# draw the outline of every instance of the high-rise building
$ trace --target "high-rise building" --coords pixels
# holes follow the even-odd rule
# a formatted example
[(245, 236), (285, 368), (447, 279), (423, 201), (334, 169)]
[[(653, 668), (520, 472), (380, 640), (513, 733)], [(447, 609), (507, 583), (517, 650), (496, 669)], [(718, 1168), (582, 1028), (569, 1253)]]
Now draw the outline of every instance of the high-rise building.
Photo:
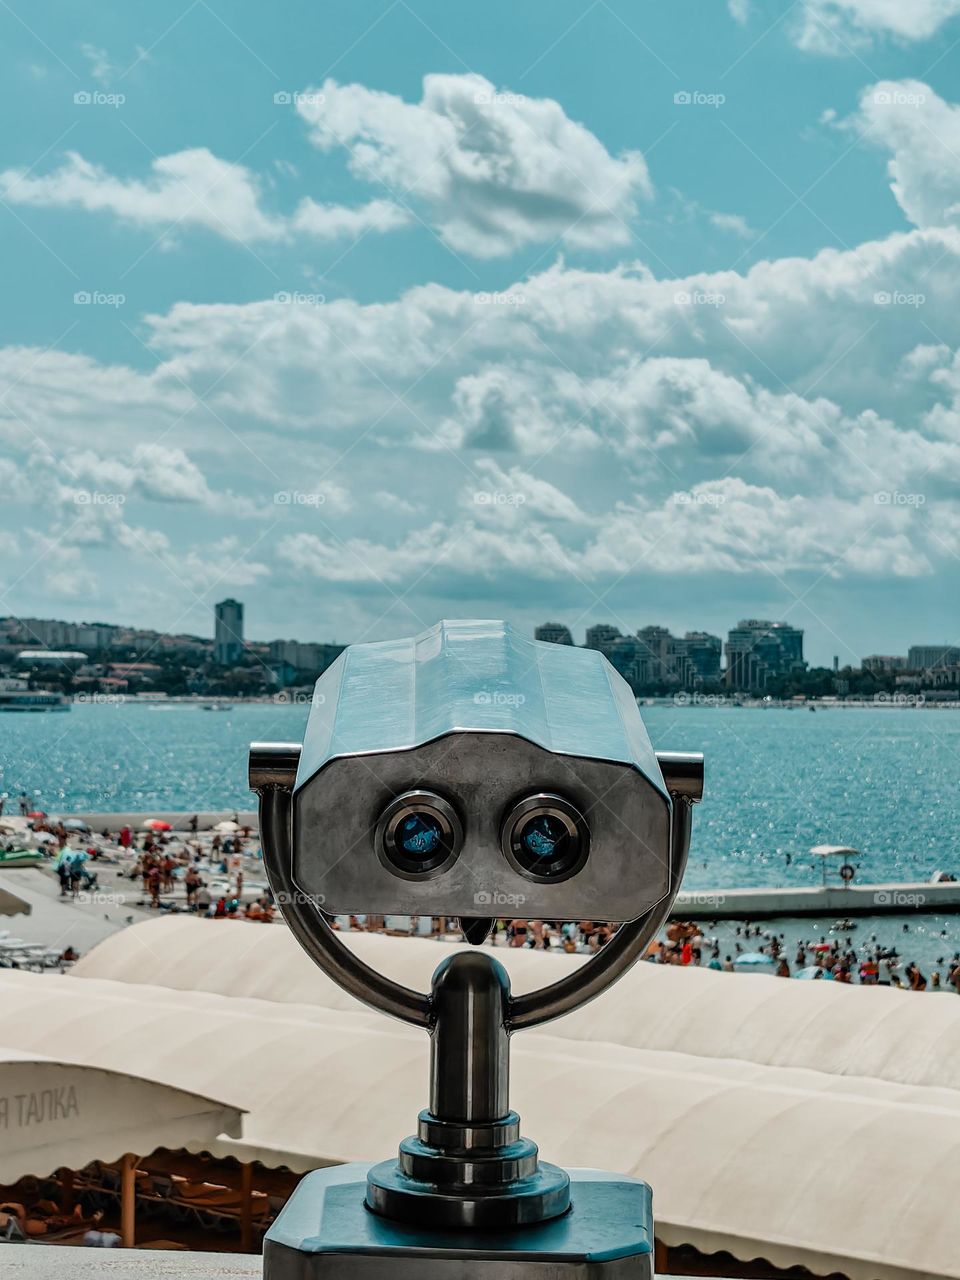
[(235, 664), (243, 653), (243, 604), (231, 598), (215, 604), (214, 658), (219, 665), (228, 666)]
[(336, 659), (342, 651), (343, 646), (331, 644), (309, 642), (305, 643), (294, 640), (275, 640), (268, 643), (268, 656), (271, 663), (287, 665), (296, 671), (320, 673)]
[(863, 658), (861, 665), (863, 670), (878, 674), (888, 674), (908, 669), (908, 657), (895, 655), (882, 655), (874, 654)]
[(617, 627), (609, 624), (596, 624), (586, 629), (585, 647), (605, 652), (615, 641), (621, 638), (621, 632)]
[(645, 685), (650, 684), (679, 683), (676, 667), (675, 639), (667, 628), (652, 624), (637, 631), (637, 637), (641, 645), (640, 658), (640, 684)]
[(915, 645), (908, 648), (907, 665), (910, 670), (923, 671), (929, 671), (944, 667), (954, 667), (960, 664), (960, 647), (945, 645)]
[(803, 631), (786, 623), (752, 619), (742, 621), (728, 633), (726, 648), (726, 664), (725, 683), (732, 688), (761, 692), (774, 679), (803, 672), (806, 665), (803, 659)]
[(547, 642), (572, 646), (574, 642), (570, 630), (563, 624), (549, 622), (538, 626), (535, 630), (535, 639)]
[(685, 664), (684, 668), (681, 672), (681, 682), (685, 688), (692, 688), (719, 683), (721, 676), (722, 641), (720, 637), (701, 631), (685, 632), (683, 640), (677, 642)]

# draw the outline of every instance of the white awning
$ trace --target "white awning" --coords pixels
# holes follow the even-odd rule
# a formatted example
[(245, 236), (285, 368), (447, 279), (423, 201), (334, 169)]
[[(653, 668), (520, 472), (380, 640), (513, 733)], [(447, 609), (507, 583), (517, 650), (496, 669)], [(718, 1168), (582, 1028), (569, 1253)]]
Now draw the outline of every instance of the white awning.
[(241, 1136), (241, 1112), (228, 1104), (101, 1066), (95, 1067), (0, 1047), (0, 1183), (10, 1183), (27, 1174), (43, 1176), (60, 1167), (79, 1168), (95, 1159), (113, 1161), (126, 1153), (147, 1154), (161, 1144), (201, 1150), (223, 1133)]
[[(514, 1038), (511, 1099), (546, 1159), (572, 1167), (604, 1167), (647, 1179), (654, 1188), (657, 1235), (666, 1242), (824, 1274), (837, 1271), (857, 1280), (960, 1279), (960, 1217), (953, 1212), (960, 1145), (960, 1005), (890, 990), (843, 987), (641, 964), (610, 992), (573, 1017)], [(223, 1133), (206, 1150), (300, 1171), (329, 1162), (384, 1159), (411, 1130), (427, 1096), (427, 1037), (364, 1009), (324, 980), (281, 927), (179, 919), (150, 922), (112, 938), (69, 975), (58, 977), (0, 971), (5, 1032), (24, 1052), (69, 1053), (84, 1064), (142, 1076), (203, 1097), (225, 1090), (246, 1113), (242, 1139)], [(422, 990), (446, 949), (433, 941), (361, 936), (351, 940), (370, 963)], [(557, 979), (580, 958), (498, 950), (520, 990)], [(131, 982), (88, 976), (99, 967), (124, 974)], [(232, 994), (189, 989), (200, 984)]]
[(29, 903), (7, 889), (0, 887), (0, 916), (13, 916), (21, 914), (30, 914), (32, 909)]

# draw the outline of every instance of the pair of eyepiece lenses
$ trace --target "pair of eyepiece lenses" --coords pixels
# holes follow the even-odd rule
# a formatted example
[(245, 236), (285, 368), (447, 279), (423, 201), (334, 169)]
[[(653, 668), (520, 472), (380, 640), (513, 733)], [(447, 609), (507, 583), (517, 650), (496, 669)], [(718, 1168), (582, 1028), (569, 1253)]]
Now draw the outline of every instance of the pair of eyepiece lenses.
[[(559, 883), (580, 871), (589, 853), (589, 831), (585, 819), (569, 801), (552, 793), (535, 793), (515, 804), (505, 817), (500, 834), (501, 850), (513, 868), (526, 878), (543, 883)], [(376, 847), (381, 860), (390, 870), (406, 879), (431, 879), (447, 870), (457, 858), (463, 843), (463, 830), (458, 815), (450, 803), (435, 793), (426, 791), (410, 791), (397, 796), (386, 808), (376, 828)]]

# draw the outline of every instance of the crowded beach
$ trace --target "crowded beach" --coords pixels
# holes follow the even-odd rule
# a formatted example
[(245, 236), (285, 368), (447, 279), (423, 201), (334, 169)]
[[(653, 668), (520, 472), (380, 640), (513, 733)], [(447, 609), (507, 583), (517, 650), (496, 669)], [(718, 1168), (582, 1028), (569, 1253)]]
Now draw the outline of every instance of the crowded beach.
[[(11, 867), (22, 854), (44, 876), (56, 878), (59, 899), (86, 912), (106, 907), (106, 919), (123, 927), (155, 913), (188, 912), (205, 919), (267, 924), (283, 922), (276, 901), (264, 875), (256, 826), (245, 814), (171, 816), (177, 820), (131, 814), (96, 831), (84, 817), (58, 817), (30, 807), (26, 794), (19, 796), (19, 815), (0, 815), (0, 857)], [(945, 945), (927, 969), (901, 953), (911, 925), (902, 923), (899, 943), (873, 932), (857, 937), (854, 920), (804, 922), (812, 937), (778, 931), (775, 923), (693, 922), (672, 919), (648, 949), (647, 962), (868, 986), (882, 985), (914, 991), (960, 993), (960, 953)], [(587, 955), (605, 946), (618, 926), (596, 921), (555, 921), (502, 918), (494, 920), (489, 941), (492, 945)], [(455, 920), (439, 917), (351, 915), (335, 919), (336, 929), (420, 936), (459, 943), (461, 936)], [(62, 970), (78, 959), (79, 949), (66, 938), (63, 946), (20, 940), (9, 930), (0, 930), (0, 966)]]

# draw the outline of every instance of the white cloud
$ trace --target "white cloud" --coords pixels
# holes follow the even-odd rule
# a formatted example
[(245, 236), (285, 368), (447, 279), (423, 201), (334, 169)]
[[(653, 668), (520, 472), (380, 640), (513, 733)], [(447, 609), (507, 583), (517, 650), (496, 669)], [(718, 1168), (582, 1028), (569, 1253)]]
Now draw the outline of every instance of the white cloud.
[[(514, 287), (524, 301), (505, 306), (436, 285), (415, 288), (391, 302), (332, 301), (325, 306), (180, 304), (145, 323), (157, 365), (150, 373), (37, 350), (0, 349), (0, 432), (13, 456), (33, 457), (42, 474), (58, 475), (70, 502), (81, 483), (60, 465), (66, 458), (87, 487), (126, 486), (143, 505), (114, 514), (85, 510), (69, 538), (91, 561), (124, 555), (133, 564), (163, 566), (165, 582), (257, 584), (270, 591), (269, 564), (288, 591), (320, 580), (345, 589), (331, 595), (356, 618), (414, 587), (433, 597), (533, 600), (543, 581), (600, 588), (646, 575), (763, 575), (776, 584), (795, 573), (831, 581), (923, 575), (952, 568), (951, 537), (960, 538), (960, 317), (960, 231), (934, 227), (841, 251), (678, 280), (659, 280), (639, 266), (594, 273), (558, 265)], [(255, 548), (245, 539), (211, 552), (210, 526), (234, 539), (243, 501), (268, 510)], [(876, 303), (877, 290), (925, 292), (923, 308)], [(322, 493), (323, 503), (274, 505), (270, 497), (280, 491)], [(429, 600), (412, 626), (437, 612)]]
[(710, 212), (707, 219), (716, 228), (743, 238), (750, 238), (756, 234), (747, 221), (742, 215), (717, 212)]
[(414, 104), (362, 85), (325, 81), (322, 92), (302, 95), (297, 108), (310, 126), (312, 140), (324, 151), (347, 147), (351, 172), (360, 179), (380, 183), (402, 200), (423, 207), (444, 241), (454, 250), (486, 258), (505, 254), (532, 243), (560, 241), (579, 248), (604, 248), (627, 243), (631, 235), (625, 224), (636, 212), (636, 200), (652, 193), (646, 163), (638, 151), (614, 157), (586, 127), (569, 119), (558, 102), (499, 91), (481, 75), (426, 75), (421, 102)]
[(863, 130), (868, 141), (892, 154), (887, 167), (894, 196), (909, 220), (920, 227), (960, 224), (960, 107), (946, 102), (925, 83), (914, 80), (880, 81), (862, 92), (858, 112), (844, 127)]
[(243, 242), (279, 242), (299, 233), (324, 240), (369, 231), (389, 231), (403, 224), (407, 216), (389, 201), (379, 199), (355, 208), (304, 201), (291, 217), (268, 212), (263, 206), (261, 183), (251, 169), (218, 158), (206, 148), (192, 148), (154, 159), (148, 179), (120, 178), (71, 151), (61, 165), (44, 176), (13, 169), (0, 172), (0, 193), (9, 203), (39, 207), (70, 207), (110, 214), (128, 223), (147, 228), (201, 227), (227, 239)]
[(902, 42), (927, 40), (960, 12), (960, 0), (804, 0), (794, 24), (794, 36), (799, 46), (810, 53), (845, 54), (868, 45), (876, 38), (892, 38)]
[(909, 525), (916, 513), (864, 500), (853, 504), (818, 496), (782, 495), (774, 488), (749, 485), (739, 479), (721, 477), (656, 501), (635, 497), (617, 504), (598, 521), (596, 532), (580, 545), (562, 542), (534, 513), (505, 504), (500, 510), (506, 519), (439, 521), (394, 540), (377, 542), (369, 538), (329, 539), (306, 532), (281, 539), (277, 555), (297, 573), (331, 583), (397, 585), (429, 573), (449, 584), (510, 572), (526, 583), (568, 577), (590, 584), (637, 574), (767, 574), (774, 578), (800, 570), (838, 579), (853, 573), (909, 578), (930, 573), (931, 565), (925, 553), (914, 546)]
[(106, 50), (88, 43), (81, 43), (79, 47), (81, 53), (89, 65), (92, 77), (98, 84), (105, 86), (109, 83), (116, 69), (111, 62)]
[(103, 487), (110, 484), (124, 496), (138, 494), (155, 501), (211, 504), (213, 496), (202, 473), (182, 449), (155, 444), (140, 444), (135, 447), (129, 464), (116, 457), (103, 457), (89, 450), (69, 453), (64, 457), (64, 467), (70, 478), (81, 484)]
[(400, 206), (389, 200), (377, 199), (357, 207), (349, 207), (340, 205), (320, 204), (307, 198), (298, 207), (291, 223), (293, 229), (321, 239), (356, 237), (369, 231), (385, 232), (397, 229), (408, 224), (410, 216)]
[(731, 15), (736, 21), (742, 25), (746, 22), (749, 16), (750, 8), (750, 0), (728, 0), (728, 8)]

